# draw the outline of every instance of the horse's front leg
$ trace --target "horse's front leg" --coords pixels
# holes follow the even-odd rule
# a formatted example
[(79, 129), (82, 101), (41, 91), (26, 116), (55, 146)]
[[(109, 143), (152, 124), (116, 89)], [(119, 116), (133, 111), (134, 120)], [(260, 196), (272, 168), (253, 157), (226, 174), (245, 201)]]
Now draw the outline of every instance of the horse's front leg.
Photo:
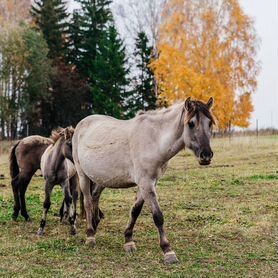
[(70, 188), (73, 200), (73, 218), (68, 220), (72, 221), (75, 228), (75, 233), (76, 231), (76, 224), (77, 210), (78, 192), (78, 178), (77, 173), (75, 176), (70, 179)]
[(44, 233), (44, 229), (46, 224), (47, 214), (49, 209), (51, 205), (51, 199), (50, 201), (51, 195), (52, 190), (54, 186), (54, 185), (48, 182), (46, 182), (45, 189), (45, 198), (43, 206), (44, 208), (42, 218), (40, 224), (40, 226), (38, 230), (37, 235), (42, 236)]
[(144, 200), (148, 206), (152, 213), (154, 222), (159, 232), (160, 238), (160, 246), (164, 253), (164, 263), (166, 264), (170, 264), (177, 263), (178, 261), (175, 252), (171, 250), (169, 242), (166, 236), (166, 234), (164, 228), (164, 219), (162, 211), (161, 211), (157, 196), (157, 194), (155, 188), (155, 182), (154, 182), (150, 180), (144, 180), (139, 183), (139, 188), (141, 193)]
[(132, 252), (136, 251), (136, 246), (134, 241), (133, 240), (133, 230), (137, 219), (141, 212), (144, 202), (144, 200), (139, 190), (137, 193), (137, 198), (130, 212), (129, 222), (124, 233), (125, 237), (125, 239), (124, 250), (129, 253), (134, 253)]

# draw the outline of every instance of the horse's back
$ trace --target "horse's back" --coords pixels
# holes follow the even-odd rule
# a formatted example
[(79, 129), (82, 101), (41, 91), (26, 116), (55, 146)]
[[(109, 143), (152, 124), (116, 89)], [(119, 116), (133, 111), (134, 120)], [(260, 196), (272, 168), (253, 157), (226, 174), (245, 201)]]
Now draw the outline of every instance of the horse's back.
[(33, 171), (39, 169), (42, 155), (46, 149), (52, 142), (52, 140), (48, 138), (36, 135), (32, 135), (34, 136), (28, 136), (21, 140), (20, 141), (15, 151), (15, 154), (20, 168), (25, 170), (28, 171), (32, 169)]

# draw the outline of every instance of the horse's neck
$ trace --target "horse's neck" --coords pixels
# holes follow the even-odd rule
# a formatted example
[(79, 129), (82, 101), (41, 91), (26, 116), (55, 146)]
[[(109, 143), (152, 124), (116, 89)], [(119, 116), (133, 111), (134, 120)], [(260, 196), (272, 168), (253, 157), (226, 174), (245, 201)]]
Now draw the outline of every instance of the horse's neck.
[(159, 126), (159, 130), (157, 133), (157, 137), (158, 143), (160, 147), (162, 159), (166, 162), (176, 155), (178, 152), (184, 148), (184, 140), (183, 136), (184, 124), (183, 116), (184, 112), (182, 104), (176, 107), (171, 111), (163, 115), (163, 117)]
[(65, 158), (61, 149), (62, 149), (62, 143), (63, 145), (62, 139), (58, 139), (58, 140), (53, 146), (49, 156), (49, 162), (53, 171), (57, 172), (61, 164)]

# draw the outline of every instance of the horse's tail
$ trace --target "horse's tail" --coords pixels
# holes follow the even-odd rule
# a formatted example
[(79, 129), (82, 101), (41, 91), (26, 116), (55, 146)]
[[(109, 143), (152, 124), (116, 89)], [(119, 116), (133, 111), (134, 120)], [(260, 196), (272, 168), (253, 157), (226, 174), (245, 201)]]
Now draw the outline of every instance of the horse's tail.
[(19, 168), (16, 157), (15, 152), (17, 147), (20, 142), (20, 141), (16, 143), (12, 148), (10, 153), (9, 162), (10, 170), (10, 174), (12, 181), (18, 176), (19, 172)]

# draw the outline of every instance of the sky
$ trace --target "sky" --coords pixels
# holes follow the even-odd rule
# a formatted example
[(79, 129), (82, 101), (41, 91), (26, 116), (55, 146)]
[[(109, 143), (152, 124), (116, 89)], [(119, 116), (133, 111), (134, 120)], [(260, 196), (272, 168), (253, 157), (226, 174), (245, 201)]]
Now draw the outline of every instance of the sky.
[[(278, 128), (278, 0), (238, 0), (245, 13), (254, 20), (255, 28), (260, 39), (260, 47), (257, 56), (261, 66), (261, 70), (258, 79), (258, 86), (256, 91), (253, 95), (254, 112), (252, 114), (250, 128), (255, 130), (257, 121), (259, 128), (273, 127)], [(72, 0), (70, 2), (70, 8), (75, 7)], [(121, 0), (117, 0), (118, 3), (122, 1)]]
[(255, 28), (260, 39), (260, 48), (258, 52), (258, 58), (261, 63), (261, 71), (258, 77), (258, 86), (257, 90), (253, 95), (254, 111), (252, 115), (250, 128), (256, 128), (256, 120), (258, 120), (259, 127), (273, 127), (278, 128), (278, 0), (239, 0), (240, 3), (245, 13), (253, 18), (255, 22)]

